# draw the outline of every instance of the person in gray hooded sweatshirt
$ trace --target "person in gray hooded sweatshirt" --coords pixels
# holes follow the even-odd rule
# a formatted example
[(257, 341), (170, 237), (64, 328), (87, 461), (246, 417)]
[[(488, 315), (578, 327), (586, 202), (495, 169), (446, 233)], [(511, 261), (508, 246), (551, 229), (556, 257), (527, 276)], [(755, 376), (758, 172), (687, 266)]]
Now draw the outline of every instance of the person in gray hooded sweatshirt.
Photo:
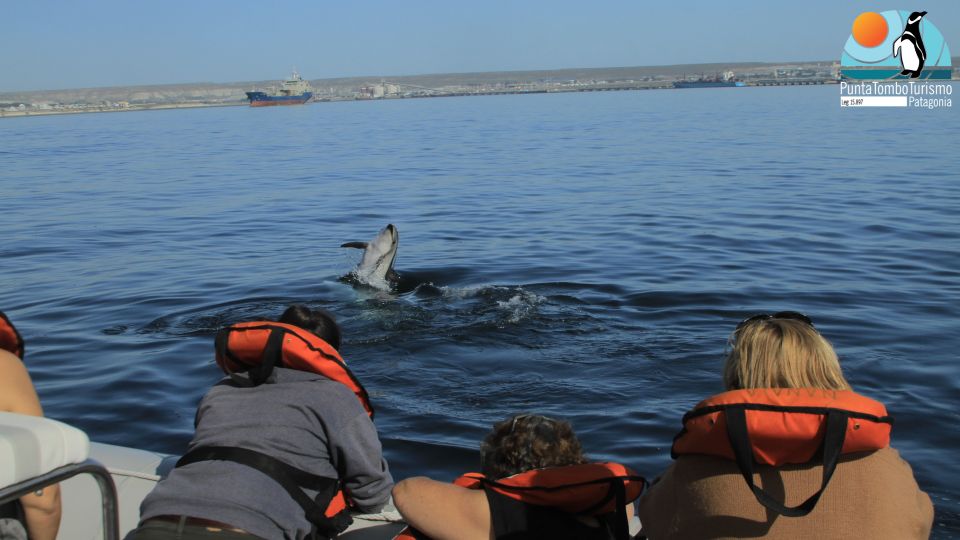
[[(333, 537), (349, 524), (349, 512), (377, 513), (389, 499), (393, 481), (382, 452), (366, 393), (339, 358), (340, 330), (330, 313), (291, 305), (277, 322), (243, 323), (221, 330), (217, 338), (217, 361), (229, 374), (210, 390), (197, 408), (195, 435), (179, 465), (142, 501), (140, 526), (126, 539), (143, 540), (178, 538), (244, 538), (293, 539)], [(246, 366), (239, 349), (251, 339), (269, 334), (260, 365)], [(299, 345), (301, 357), (317, 351), (325, 369), (310, 368), (289, 358), (292, 345)], [(346, 509), (331, 519), (336, 504), (326, 505), (337, 494), (345, 496)], [(266, 360), (274, 353), (276, 366)], [(338, 380), (330, 379), (329, 367)]]

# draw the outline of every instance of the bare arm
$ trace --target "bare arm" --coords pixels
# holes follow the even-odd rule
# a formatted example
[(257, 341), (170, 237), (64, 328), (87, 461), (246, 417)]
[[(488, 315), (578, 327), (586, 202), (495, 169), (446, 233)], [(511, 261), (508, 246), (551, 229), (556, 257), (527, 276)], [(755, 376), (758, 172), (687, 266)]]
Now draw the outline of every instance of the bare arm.
[(61, 506), (59, 485), (55, 484), (42, 489), (39, 495), (32, 493), (21, 498), (27, 526), (31, 540), (54, 540), (58, 534), (61, 516)]
[[(27, 371), (20, 359), (7, 351), (0, 350), (0, 411), (10, 412), (34, 416), (43, 416), (39, 400)], [(33, 493), (21, 498), (30, 538), (34, 540), (53, 540), (56, 536), (59, 528), (61, 513), (59, 485), (52, 485), (43, 489), (40, 495)]]
[(484, 491), (465, 488), (448, 483), (439, 482), (425, 477), (415, 477), (406, 479), (396, 484), (393, 490), (394, 504), (409, 525), (435, 540), (488, 540), (493, 538), (492, 525), (489, 506)]
[(42, 408), (26, 368), (18, 357), (0, 348), (0, 411), (17, 413), (34, 416), (43, 416)]

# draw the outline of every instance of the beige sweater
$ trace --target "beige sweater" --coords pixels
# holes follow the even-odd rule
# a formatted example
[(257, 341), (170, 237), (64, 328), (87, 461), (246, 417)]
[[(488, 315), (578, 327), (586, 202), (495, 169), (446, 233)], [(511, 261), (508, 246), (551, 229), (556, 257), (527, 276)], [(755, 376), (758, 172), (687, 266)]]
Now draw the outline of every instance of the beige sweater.
[[(756, 500), (739, 471), (735, 462), (707, 456), (681, 456), (650, 488), (639, 502), (639, 516), (649, 540), (718, 538), (849, 539), (858, 538), (903, 540), (929, 537), (933, 521), (933, 507), (929, 496), (919, 489), (909, 466), (892, 447), (877, 451), (843, 456), (827, 488), (813, 511), (805, 517), (784, 517), (766, 509)], [(787, 506), (796, 506), (818, 490), (822, 479), (822, 467), (813, 465), (790, 465), (778, 469), (757, 465), (755, 482), (774, 497), (782, 500), (785, 491)]]

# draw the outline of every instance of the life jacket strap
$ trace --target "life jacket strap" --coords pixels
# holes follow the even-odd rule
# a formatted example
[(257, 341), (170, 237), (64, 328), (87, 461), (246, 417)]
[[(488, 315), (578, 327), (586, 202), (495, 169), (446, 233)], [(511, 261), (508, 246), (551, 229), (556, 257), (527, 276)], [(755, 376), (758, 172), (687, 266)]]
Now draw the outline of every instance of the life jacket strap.
[(270, 333), (266, 345), (262, 354), (262, 359), (261, 363), (249, 371), (252, 382), (256, 385), (261, 384), (269, 379), (273, 372), (275, 367), (282, 364), (282, 354), (283, 340), (285, 332), (281, 329), (273, 328)]
[(734, 405), (725, 408), (727, 434), (739, 468), (748, 486), (763, 506), (779, 514), (789, 517), (800, 517), (808, 515), (815, 507), (835, 471), (844, 442), (848, 420), (850, 416), (847, 412), (839, 410), (826, 411), (825, 433), (820, 449), (823, 460), (823, 475), (820, 489), (798, 506), (788, 507), (755, 484), (753, 476), (755, 459), (747, 428), (745, 407)]
[[(202, 461), (213, 460), (231, 461), (253, 468), (268, 476), (281, 485), (304, 511), (307, 519), (313, 526), (312, 538), (322, 539), (335, 537), (353, 522), (347, 507), (340, 480), (313, 474), (292, 466), (266, 454), (239, 447), (209, 446), (197, 448), (180, 457), (174, 468)], [(303, 488), (314, 490), (318, 492), (313, 500), (304, 492)]]
[[(586, 516), (592, 515), (599, 518), (609, 526), (613, 540), (630, 540), (628, 516), (626, 511), (627, 501), (627, 482), (641, 482), (644, 488), (648, 485), (645, 478), (633, 475), (600, 478), (574, 484), (561, 485), (550, 487), (522, 487), (509, 485), (482, 477), (474, 477), (480, 486), (488, 486), (500, 491), (522, 492), (527, 491), (551, 491), (567, 489), (575, 485), (606, 484), (610, 487), (606, 494), (593, 505), (575, 514)], [(607, 505), (612, 498), (615, 502), (613, 512), (597, 516), (597, 511)], [(612, 523), (609, 519), (612, 515)]]
[[(247, 369), (252, 385), (257, 386), (269, 380), (276, 366), (283, 364), (282, 357), (283, 339), (286, 332), (281, 328), (272, 328), (261, 356), (261, 362)], [(228, 347), (229, 333), (234, 330), (230, 327), (219, 330), (215, 338), (215, 348), (218, 355), (226, 355), (236, 362), (240, 363), (234, 356)]]
[(616, 507), (613, 535), (616, 540), (630, 540), (628, 521), (628, 517), (626, 513), (626, 489), (624, 481), (611, 483), (611, 487), (615, 489)]
[(19, 522), (25, 525), (26, 523), (26, 519), (22, 505), (19, 500), (14, 500), (0, 505), (0, 520), (7, 519), (11, 519)]

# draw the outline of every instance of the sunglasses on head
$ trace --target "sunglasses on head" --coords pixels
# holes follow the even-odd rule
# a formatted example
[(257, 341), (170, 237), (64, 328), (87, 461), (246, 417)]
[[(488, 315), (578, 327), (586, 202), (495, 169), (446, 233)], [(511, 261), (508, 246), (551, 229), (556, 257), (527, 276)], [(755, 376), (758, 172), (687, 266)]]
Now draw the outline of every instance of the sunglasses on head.
[[(557, 424), (557, 420), (542, 415), (534, 414), (523, 414), (515, 416), (512, 420), (508, 434), (512, 435), (516, 430), (518, 423), (525, 424), (536, 424), (534, 428), (535, 429), (541, 425), (548, 425), (552, 426)], [(485, 456), (488, 452), (488, 450), (485, 441), (481, 448), (481, 467), (484, 463)], [(532, 446), (532, 441), (529, 442)]]
[[(532, 414), (523, 414), (515, 417), (513, 419), (509, 433), (513, 433), (515, 431), (518, 421), (529, 419), (539, 425), (539, 424), (548, 423), (552, 424), (557, 422), (551, 418), (540, 415)], [(522, 423), (528, 423), (527, 421)]]
[(774, 319), (789, 320), (795, 320), (803, 322), (813, 328), (814, 326), (813, 321), (806, 315), (802, 313), (794, 311), (782, 311), (771, 314), (758, 314), (747, 318), (740, 322), (736, 327), (735, 332), (740, 330), (745, 326), (754, 322)]

